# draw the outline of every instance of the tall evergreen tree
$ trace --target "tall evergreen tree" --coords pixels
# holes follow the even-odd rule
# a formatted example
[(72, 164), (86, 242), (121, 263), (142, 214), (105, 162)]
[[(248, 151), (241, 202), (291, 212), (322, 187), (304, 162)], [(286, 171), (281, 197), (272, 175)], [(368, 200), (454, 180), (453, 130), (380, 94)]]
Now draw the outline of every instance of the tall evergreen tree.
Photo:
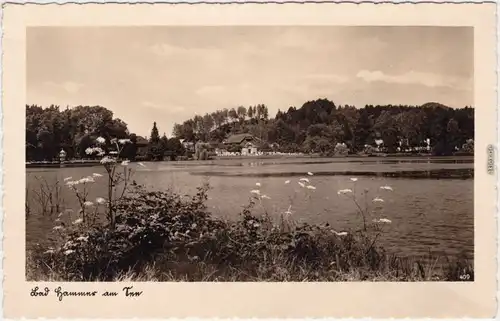
[(154, 122), (152, 130), (151, 129), (150, 143), (154, 144), (158, 144), (160, 140), (160, 138), (156, 123), (157, 122)]

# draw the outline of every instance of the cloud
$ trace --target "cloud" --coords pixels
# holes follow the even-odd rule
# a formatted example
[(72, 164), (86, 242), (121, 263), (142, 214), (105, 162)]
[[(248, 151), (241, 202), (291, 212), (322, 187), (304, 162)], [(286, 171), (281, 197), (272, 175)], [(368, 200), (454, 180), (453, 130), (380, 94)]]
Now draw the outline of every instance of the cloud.
[(208, 59), (218, 59), (222, 56), (223, 52), (219, 48), (211, 47), (192, 47), (188, 48), (186, 47), (176, 46), (165, 43), (158, 43), (149, 47), (148, 50), (151, 53), (157, 56), (165, 58), (166, 57), (171, 58), (175, 56), (185, 58), (193, 58), (197, 59), (201, 58)]
[(326, 82), (337, 83), (345, 83), (349, 81), (349, 78), (345, 76), (334, 74), (310, 74), (303, 77), (307, 80)]
[(84, 85), (82, 84), (71, 81), (68, 81), (60, 83), (49, 81), (50, 82), (46, 82), (46, 85), (66, 92), (72, 94), (78, 93), (80, 90)]
[(378, 70), (374, 71), (362, 70), (357, 73), (357, 77), (367, 82), (382, 82), (400, 84), (414, 84), (421, 85), (432, 88), (441, 87), (446, 87), (456, 89), (471, 90), (471, 79), (440, 75), (432, 73), (411, 71), (403, 74), (395, 75), (390, 75)]
[(142, 106), (153, 109), (162, 111), (171, 114), (177, 114), (186, 111), (186, 107), (177, 105), (163, 104), (156, 103), (149, 101), (145, 101), (141, 103)]
[(217, 85), (206, 85), (208, 86), (204, 86), (196, 90), (195, 93), (198, 95), (208, 95), (219, 94), (225, 91), (226, 89), (226, 87), (225, 86)]
[(187, 53), (188, 50), (184, 48), (170, 45), (168, 44), (163, 43), (159, 43), (153, 45), (149, 47), (149, 51), (156, 55), (161, 56), (167, 56), (174, 55), (183, 54)]

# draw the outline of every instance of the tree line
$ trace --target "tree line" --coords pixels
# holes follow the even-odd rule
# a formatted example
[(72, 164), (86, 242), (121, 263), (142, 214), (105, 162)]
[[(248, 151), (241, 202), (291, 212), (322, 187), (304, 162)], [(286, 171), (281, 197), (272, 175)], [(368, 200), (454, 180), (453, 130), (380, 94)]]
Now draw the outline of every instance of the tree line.
[(228, 134), (227, 130), (230, 126), (230, 132), (245, 132), (248, 128), (250, 123), (262, 123), (268, 121), (269, 113), (267, 106), (263, 104), (248, 107), (240, 106), (236, 108), (218, 110), (211, 113), (207, 113), (203, 116), (198, 115), (185, 121), (181, 124), (174, 124), (173, 132), (173, 136), (194, 142), (197, 141), (215, 141), (220, 142), (224, 140)]
[(357, 153), (372, 149), (376, 146), (389, 153), (401, 151), (417, 151), (427, 148), (428, 142), (431, 152), (435, 155), (450, 155), (462, 150), (468, 153), (472, 153), (474, 134), (474, 108), (468, 106), (456, 109), (432, 102), (420, 106), (398, 105), (367, 105), (362, 108), (346, 105), (337, 105), (328, 99), (317, 99), (303, 104), (300, 108), (290, 107), (285, 111), (278, 111), (274, 119), (269, 119), (267, 106), (260, 104), (250, 108), (241, 107), (221, 110), (201, 116), (197, 116), (182, 123), (174, 125), (173, 136), (190, 141), (221, 142), (231, 134), (249, 133), (266, 143), (260, 149), (270, 149), (272, 145), (281, 152), (313, 152), (327, 155), (332, 154), (339, 145), (346, 146), (351, 153)]
[(252, 106), (218, 110), (202, 116), (198, 115), (179, 124), (174, 124), (173, 137), (167, 138), (165, 132), (161, 137), (155, 121), (146, 147), (138, 144), (141, 138), (128, 130), (127, 125), (123, 120), (113, 117), (113, 112), (101, 106), (80, 106), (62, 109), (58, 106), (52, 105), (46, 108), (35, 105), (26, 105), (26, 159), (30, 161), (35, 160), (52, 160), (57, 158), (60, 150), (64, 149), (68, 159), (77, 158), (86, 158), (85, 150), (93, 145), (96, 137), (130, 139), (132, 143), (127, 145), (122, 152), (122, 156), (129, 159), (162, 160), (165, 156), (173, 158), (186, 154), (180, 139), (190, 142), (220, 143), (233, 134), (248, 133), (258, 138), (261, 143), (260, 150), (277, 150), (283, 152), (293, 152), (318, 153), (326, 155), (332, 155), (341, 143), (350, 153), (359, 153), (378, 145), (382, 141), (382, 150), (392, 153), (402, 150), (416, 150), (426, 147), (429, 138), (431, 152), (435, 155), (451, 155), (460, 150), (469, 154), (473, 153), (474, 126), (474, 108), (467, 106), (463, 108), (453, 109), (438, 103), (429, 103), (419, 106), (397, 105), (367, 105), (362, 108), (346, 105), (337, 105), (328, 99), (319, 99), (305, 102), (300, 108), (290, 107), (285, 111), (278, 111), (274, 118), (270, 118), (268, 107), (263, 104)]
[[(26, 161), (45, 161), (57, 159), (61, 150), (65, 150), (67, 159), (84, 158), (93, 158), (85, 153), (88, 148), (94, 146), (96, 137), (104, 137), (108, 143), (114, 138), (121, 139), (130, 139), (131, 143), (125, 145), (119, 156), (132, 160), (137, 158), (148, 160), (163, 159), (165, 154), (174, 157), (184, 153), (179, 139), (173, 137), (168, 139), (165, 134), (160, 137), (155, 122), (149, 141), (140, 143), (141, 138), (134, 133), (130, 133), (125, 122), (118, 118), (113, 118), (113, 112), (101, 106), (77, 106), (73, 108), (66, 108), (61, 110), (59, 106), (52, 105), (46, 108), (36, 105), (26, 105)], [(112, 151), (114, 144), (106, 144), (104, 148), (106, 152)], [(143, 150), (140, 150), (141, 145)]]

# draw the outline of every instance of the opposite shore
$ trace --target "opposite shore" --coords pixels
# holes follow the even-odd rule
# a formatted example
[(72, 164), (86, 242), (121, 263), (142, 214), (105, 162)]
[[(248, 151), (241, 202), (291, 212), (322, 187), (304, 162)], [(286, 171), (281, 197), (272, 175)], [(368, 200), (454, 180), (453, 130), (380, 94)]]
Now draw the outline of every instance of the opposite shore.
[[(332, 156), (326, 157), (318, 154), (306, 155), (277, 155), (233, 156), (216, 156), (203, 161), (226, 160), (249, 160), (272, 159), (321, 159), (349, 161), (355, 159), (362, 159), (363, 162), (378, 161), (381, 159), (394, 160), (402, 159), (405, 160), (426, 160), (450, 160), (454, 159), (475, 161), (473, 155), (434, 156), (430, 154), (418, 154), (400, 153), (398, 154), (361, 155)], [(46, 168), (69, 167), (83, 167), (96, 166), (100, 165), (100, 160), (80, 159), (74, 159), (76, 160), (60, 161), (27, 161), (25, 164), (27, 168)], [(199, 161), (192, 159), (187, 160), (177, 160), (174, 162), (195, 161)], [(164, 161), (171, 161), (166, 159)]]

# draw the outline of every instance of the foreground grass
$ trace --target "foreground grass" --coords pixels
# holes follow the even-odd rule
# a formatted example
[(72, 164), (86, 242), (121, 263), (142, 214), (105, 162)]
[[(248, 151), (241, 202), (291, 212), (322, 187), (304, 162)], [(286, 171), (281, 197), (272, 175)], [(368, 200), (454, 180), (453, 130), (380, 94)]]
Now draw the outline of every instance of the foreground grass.
[[(394, 267), (376, 271), (371, 271), (360, 268), (348, 271), (339, 271), (334, 268), (319, 270), (311, 267), (304, 263), (295, 265), (283, 263), (271, 264), (271, 262), (261, 264), (256, 271), (248, 271), (227, 266), (220, 266), (203, 262), (181, 262), (167, 261), (153, 262), (136, 271), (132, 269), (120, 272), (111, 278), (99, 275), (82, 281), (148, 282), (170, 282), (174, 281), (183, 282), (266, 282), (302, 282), (319, 281), (324, 282), (335, 281), (339, 282), (358, 281), (392, 281), (401, 282), (424, 281), (474, 281), (473, 266), (467, 261), (449, 263), (449, 265), (438, 267), (416, 261), (412, 259), (404, 259), (399, 267)], [(27, 281), (70, 281), (67, 276), (56, 271), (39, 269), (31, 258), (28, 258), (27, 267)]]

